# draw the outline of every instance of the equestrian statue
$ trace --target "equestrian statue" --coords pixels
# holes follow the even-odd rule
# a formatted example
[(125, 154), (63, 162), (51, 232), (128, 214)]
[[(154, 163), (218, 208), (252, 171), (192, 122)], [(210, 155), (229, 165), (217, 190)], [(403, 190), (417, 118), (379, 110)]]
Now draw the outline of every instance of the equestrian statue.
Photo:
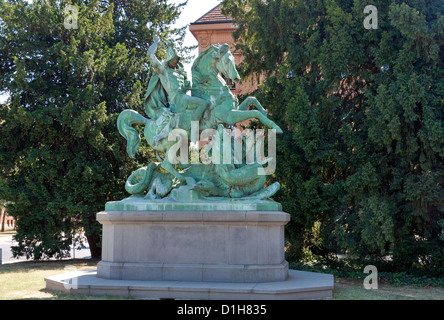
[[(277, 134), (283, 131), (267, 115), (266, 111), (255, 97), (248, 97), (240, 105), (237, 98), (231, 91), (227, 83), (227, 79), (236, 83), (241, 80), (233, 56), (227, 44), (212, 45), (202, 52), (195, 60), (192, 67), (192, 86), (182, 63), (182, 59), (171, 41), (167, 42), (166, 58), (161, 62), (156, 55), (159, 42), (157, 36), (148, 50), (147, 56), (154, 71), (150, 78), (144, 101), (145, 116), (133, 110), (124, 110), (118, 117), (117, 126), (120, 133), (127, 141), (127, 152), (130, 157), (134, 157), (141, 143), (141, 136), (134, 126), (144, 126), (144, 136), (147, 142), (155, 151), (159, 162), (152, 162), (134, 172), (128, 179), (125, 186), (126, 191), (132, 195), (142, 197), (148, 201), (158, 201), (169, 198), (174, 190), (186, 189), (200, 199), (268, 199), (281, 188), (278, 182), (267, 185), (266, 177), (261, 170), (271, 158), (246, 161), (245, 152), (256, 153), (260, 148), (264, 149), (263, 140), (256, 140), (249, 150), (244, 146), (240, 149), (235, 147), (231, 141), (227, 144), (221, 141), (224, 133), (232, 131), (243, 121), (253, 119)], [(188, 137), (192, 136), (193, 123), (197, 123), (200, 130), (211, 130), (208, 138), (201, 147), (199, 142), (197, 148), (209, 150), (206, 155), (216, 161), (197, 163), (193, 161), (174, 163), (168, 155), (177, 143), (188, 146)], [(179, 142), (171, 137), (172, 132), (176, 133), (175, 138), (179, 137)], [(247, 110), (251, 106), (255, 106), (255, 110)], [(240, 151), (244, 152), (241, 156), (235, 154)], [(246, 143), (246, 137), (239, 138)]]

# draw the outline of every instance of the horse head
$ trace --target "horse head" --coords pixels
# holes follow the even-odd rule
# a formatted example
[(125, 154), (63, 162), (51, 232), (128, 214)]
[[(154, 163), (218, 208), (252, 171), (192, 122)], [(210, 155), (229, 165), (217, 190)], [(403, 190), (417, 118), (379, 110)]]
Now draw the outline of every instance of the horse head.
[(193, 75), (193, 84), (201, 84), (205, 85), (204, 80), (209, 77), (212, 81), (216, 81), (219, 78), (219, 82), (222, 80), (218, 76), (219, 73), (222, 73), (226, 79), (229, 79), (235, 82), (240, 82), (240, 77), (236, 67), (235, 60), (226, 43), (222, 45), (218, 44), (216, 45), (212, 45), (202, 52), (194, 62), (192, 69)]
[(240, 77), (236, 67), (235, 59), (231, 52), (230, 52), (228, 44), (222, 44), (213, 54), (213, 56), (216, 60), (216, 66), (217, 70), (223, 74), (227, 78), (235, 82), (240, 82)]

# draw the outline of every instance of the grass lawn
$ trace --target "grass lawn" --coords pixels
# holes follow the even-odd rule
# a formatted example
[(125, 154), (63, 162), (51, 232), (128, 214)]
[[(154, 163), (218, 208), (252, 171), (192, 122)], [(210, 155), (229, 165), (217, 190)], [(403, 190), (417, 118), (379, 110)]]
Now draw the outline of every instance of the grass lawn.
[[(71, 295), (61, 294), (50, 292), (45, 289), (45, 277), (66, 272), (65, 268), (72, 266), (78, 269), (95, 268), (98, 261), (87, 259), (77, 259), (75, 260), (51, 261), (31, 261), (0, 265), (0, 300), (23, 299), (67, 300), (74, 299), (117, 299), (114, 297), (79, 297)], [(430, 287), (396, 286), (382, 283), (380, 281), (378, 290), (366, 290), (363, 286), (363, 280), (340, 278), (336, 278), (333, 299), (338, 300), (444, 300), (444, 288)]]
[(90, 259), (77, 259), (75, 260), (51, 261), (29, 261), (0, 265), (0, 300), (31, 299), (58, 300), (84, 299), (88, 300), (97, 299), (115, 299), (115, 297), (81, 297), (51, 292), (46, 290), (46, 285), (44, 278), (50, 276), (72, 271), (72, 270), (65, 271), (65, 269), (74, 266), (76, 269), (95, 268), (98, 262)]
[(357, 279), (337, 278), (335, 281), (335, 286), (333, 294), (333, 299), (338, 300), (444, 300), (444, 288), (436, 287), (419, 287), (403, 285), (399, 286), (388, 284), (380, 281), (378, 284), (378, 289), (368, 290), (363, 287), (363, 279)]

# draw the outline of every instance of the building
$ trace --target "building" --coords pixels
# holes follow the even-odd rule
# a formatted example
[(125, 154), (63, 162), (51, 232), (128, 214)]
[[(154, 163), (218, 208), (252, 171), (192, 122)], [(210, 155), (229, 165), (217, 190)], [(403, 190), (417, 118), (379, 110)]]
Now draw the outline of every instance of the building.
[[(190, 24), (189, 29), (198, 42), (198, 46), (199, 54), (211, 45), (214, 44), (222, 44), (226, 43), (230, 45), (231, 51), (235, 59), (237, 65), (242, 62), (243, 58), (241, 53), (234, 50), (234, 39), (232, 35), (236, 28), (231, 17), (222, 14), (222, 4), (220, 4), (198, 19), (194, 22)], [(234, 95), (247, 94), (253, 91), (257, 88), (257, 84), (255, 80), (249, 79), (243, 79), (242, 83), (233, 85), (232, 91)]]
[(15, 226), (15, 219), (7, 215), (6, 208), (2, 207), (0, 207), (0, 231), (3, 231), (9, 229), (13, 229)]

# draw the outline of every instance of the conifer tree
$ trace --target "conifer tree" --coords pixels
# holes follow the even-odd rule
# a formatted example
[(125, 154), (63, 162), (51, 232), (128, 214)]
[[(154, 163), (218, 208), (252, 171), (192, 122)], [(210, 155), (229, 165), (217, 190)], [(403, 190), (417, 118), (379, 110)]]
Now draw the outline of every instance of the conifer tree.
[[(154, 154), (145, 144), (135, 161), (126, 156), (125, 140), (119, 136), (116, 124), (118, 114), (127, 107), (143, 112), (142, 100), (147, 79), (146, 50), (156, 34), (162, 39), (183, 37), (183, 30), (168, 29), (180, 13), (180, 7), (168, 4), (166, 0), (150, 1), (101, 1), (97, 0), (85, 1), (35, 0), (31, 2), (20, 0), (0, 0), (0, 91), (10, 93), (10, 101), (0, 109), (0, 199), (8, 201), (7, 212), (17, 220), (17, 245), (14, 249), (14, 255), (37, 259), (69, 256), (69, 247), (77, 231), (84, 230), (93, 258), (100, 257), (101, 226), (95, 219), (96, 213), (102, 211), (106, 202), (126, 197), (124, 189), (125, 180), (132, 171), (146, 164)], [(75, 6), (76, 9), (64, 11), (67, 5)], [(77, 12), (77, 23), (72, 20)]]
[[(326, 1), (282, 0), (224, 0), (224, 12), (231, 15), (239, 28), (236, 32), (237, 48), (242, 50), (245, 59), (241, 69), (243, 75), (266, 74), (267, 79), (255, 94), (281, 128), (287, 129), (278, 139), (277, 177), (283, 186), (278, 199), (293, 218), (287, 229), (290, 259), (302, 259), (307, 252), (320, 256), (344, 252), (363, 257), (379, 259), (388, 254), (393, 256), (392, 266), (404, 271), (418, 266), (437, 273), (444, 272), (444, 244), (441, 236), (444, 214), (444, 123), (444, 3), (440, 1), (410, 0), (399, 1), (331, 0)], [(378, 11), (371, 12), (365, 8), (372, 4)]]

